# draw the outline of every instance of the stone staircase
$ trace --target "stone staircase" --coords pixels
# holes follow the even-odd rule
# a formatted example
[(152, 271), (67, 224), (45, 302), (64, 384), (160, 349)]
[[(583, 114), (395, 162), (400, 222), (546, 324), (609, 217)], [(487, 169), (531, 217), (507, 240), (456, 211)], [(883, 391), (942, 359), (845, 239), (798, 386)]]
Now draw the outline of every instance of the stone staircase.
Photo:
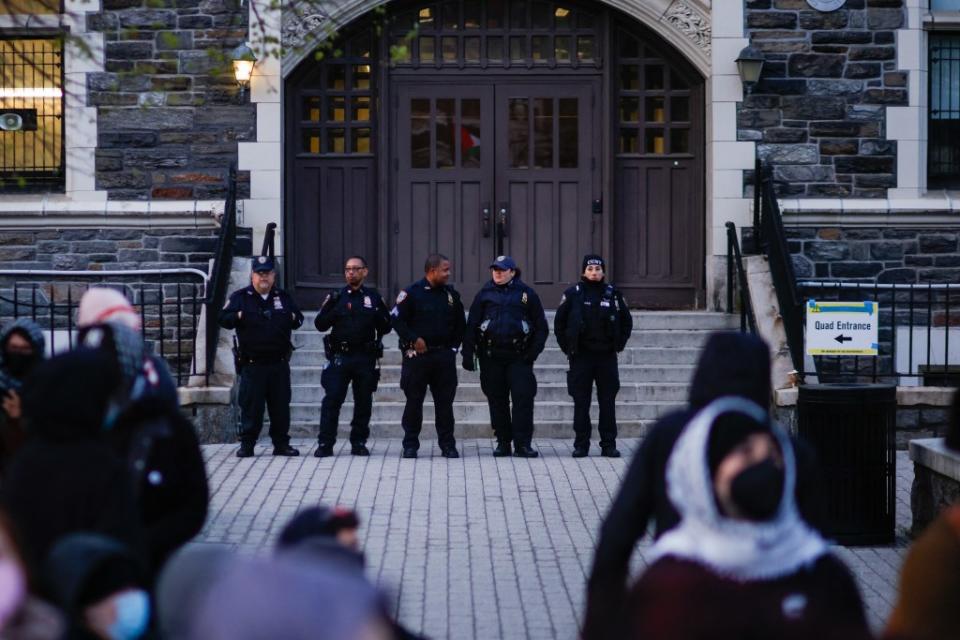
[[(685, 403), (693, 370), (703, 344), (711, 331), (737, 329), (739, 319), (728, 314), (705, 312), (635, 312), (633, 334), (624, 352), (619, 355), (621, 384), (617, 405), (619, 434), (623, 437), (641, 437), (655, 420), (666, 412)], [(291, 436), (316, 438), (323, 390), (319, 382), (326, 359), (323, 354), (322, 335), (313, 328), (314, 313), (308, 313), (304, 327), (294, 333), (295, 352), (291, 364), (292, 381)], [(535, 408), (535, 437), (572, 438), (573, 403), (566, 389), (567, 362), (552, 334), (535, 366), (538, 386)], [(381, 362), (381, 380), (374, 398), (370, 437), (403, 437), (400, 422), (405, 398), (399, 387), (401, 357), (395, 332), (385, 337), (385, 354)], [(486, 400), (480, 388), (479, 374), (460, 369), (458, 356), (459, 385), (454, 408), (457, 438), (492, 437)], [(424, 409), (424, 428), (421, 438), (435, 438), (433, 404), (428, 393)], [(340, 434), (347, 435), (353, 410), (352, 397), (349, 392), (340, 416)], [(596, 426), (597, 412), (594, 394), (593, 421)], [(553, 311), (547, 313), (552, 331)]]

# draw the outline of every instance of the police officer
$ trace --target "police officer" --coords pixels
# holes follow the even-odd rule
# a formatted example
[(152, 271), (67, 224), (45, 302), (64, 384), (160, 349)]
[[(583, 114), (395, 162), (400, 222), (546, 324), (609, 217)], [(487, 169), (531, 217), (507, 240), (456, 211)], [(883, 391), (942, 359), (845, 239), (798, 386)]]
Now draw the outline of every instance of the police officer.
[(620, 386), (617, 358), (616, 354), (624, 349), (633, 327), (631, 314), (621, 294), (612, 284), (605, 282), (605, 263), (601, 255), (589, 254), (583, 258), (581, 282), (565, 291), (555, 317), (555, 334), (561, 349), (569, 358), (569, 370), (567, 376), (568, 392), (574, 399), (574, 426), (575, 436), (573, 457), (584, 457), (588, 454), (592, 427), (589, 413), (593, 386), (596, 382), (599, 409), (599, 426), (601, 455), (608, 457), (621, 457), (615, 443), (617, 432), (615, 412), (615, 399)]
[(232, 293), (219, 316), (219, 324), (226, 329), (236, 329), (239, 345), (238, 364), (240, 368), (239, 402), (241, 415), (240, 446), (236, 455), (242, 458), (254, 456), (254, 446), (262, 429), (264, 405), (268, 408), (271, 423), (269, 433), (274, 445), (273, 456), (297, 456), (300, 452), (289, 444), (290, 402), (291, 396), (289, 359), (292, 351), (291, 332), (302, 325), (304, 318), (291, 296), (276, 286), (273, 245), (274, 223), (269, 223), (262, 253), (252, 261), (251, 285)]
[(404, 433), (402, 457), (416, 459), (419, 446), (419, 436), (422, 426), (423, 404), (428, 386), (431, 391), (435, 406), (435, 419), (439, 445), (443, 456), (449, 458), (459, 458), (455, 443), (453, 405), (457, 386), (456, 355), (462, 342), (465, 325), (464, 309), (459, 293), (448, 284), (451, 268), (450, 259), (440, 254), (432, 254), (425, 261), (425, 277), (402, 290), (391, 313), (403, 355), (400, 385), (407, 397), (402, 419)]
[[(540, 454), (532, 448), (534, 398), (536, 394), (536, 381), (532, 366), (544, 348), (549, 329), (540, 299), (533, 289), (520, 280), (520, 272), (511, 256), (500, 256), (490, 265), (492, 278), (477, 294), (470, 308), (468, 325), (464, 340), (463, 367), (470, 372), (475, 369), (474, 355), (478, 356), (482, 389), (488, 400), (492, 425), (497, 441), (494, 456), (508, 456), (511, 452), (511, 439), (514, 444), (513, 454), (518, 457), (534, 458)], [(513, 403), (512, 421), (510, 402), (511, 395)]]
[(376, 289), (364, 286), (364, 281), (368, 272), (366, 261), (362, 256), (351, 256), (345, 263), (346, 286), (327, 295), (315, 320), (316, 329), (322, 332), (333, 329), (324, 339), (324, 349), (328, 362), (321, 375), (321, 383), (325, 392), (321, 407), (319, 443), (314, 455), (322, 458), (333, 454), (340, 411), (349, 385), (353, 385), (354, 411), (350, 435), (351, 455), (369, 456), (366, 441), (369, 435), (372, 401), (379, 379), (377, 360), (382, 354), (382, 336), (390, 332), (390, 319), (388, 310)]

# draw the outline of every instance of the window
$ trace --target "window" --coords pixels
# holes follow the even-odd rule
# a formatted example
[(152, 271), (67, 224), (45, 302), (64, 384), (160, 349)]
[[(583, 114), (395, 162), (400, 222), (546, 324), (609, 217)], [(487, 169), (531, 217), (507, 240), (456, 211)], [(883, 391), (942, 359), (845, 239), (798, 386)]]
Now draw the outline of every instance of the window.
[(321, 155), (338, 154), (352, 155), (373, 153), (374, 126), (373, 111), (375, 69), (373, 64), (371, 35), (369, 31), (363, 31), (347, 42), (336, 42), (322, 55), (315, 82), (303, 90), (300, 97), (301, 153)]
[(445, 2), (424, 3), (398, 12), (391, 18), (392, 62), (397, 67), (505, 67), (600, 67), (600, 56), (594, 16), (584, 9), (574, 7), (562, 2), (484, 0), (449, 0)]
[(0, 39), (0, 140), (2, 144), (2, 157), (0, 161), (0, 192), (39, 192), (63, 189), (65, 175), (63, 137), (63, 42), (59, 36)]
[(929, 78), (928, 163), (928, 188), (960, 188), (960, 34), (930, 33), (929, 38), (930, 73)]

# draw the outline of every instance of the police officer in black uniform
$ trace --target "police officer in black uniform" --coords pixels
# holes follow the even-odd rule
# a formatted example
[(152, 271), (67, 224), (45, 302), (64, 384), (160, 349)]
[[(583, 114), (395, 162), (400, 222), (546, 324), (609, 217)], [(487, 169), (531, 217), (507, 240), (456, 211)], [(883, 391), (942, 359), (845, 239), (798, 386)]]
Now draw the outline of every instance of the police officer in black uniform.
[[(534, 399), (537, 388), (532, 365), (544, 348), (549, 329), (541, 301), (533, 289), (520, 280), (520, 272), (510, 256), (500, 256), (490, 265), (492, 278), (477, 294), (471, 306), (463, 350), (463, 367), (470, 372), (475, 368), (474, 355), (478, 356), (482, 389), (488, 400), (492, 425), (497, 441), (494, 457), (508, 456), (511, 452), (511, 439), (514, 444), (513, 454), (518, 457), (534, 458), (540, 454), (532, 448)], [(513, 403), (512, 421), (510, 402), (511, 395)]]
[(590, 254), (583, 258), (581, 282), (565, 291), (555, 317), (555, 334), (561, 349), (569, 358), (569, 370), (567, 375), (568, 391), (574, 401), (574, 457), (584, 457), (588, 454), (592, 429), (589, 412), (593, 386), (596, 382), (599, 409), (599, 426), (601, 455), (608, 457), (621, 457), (615, 443), (617, 432), (615, 412), (615, 399), (620, 386), (617, 358), (616, 354), (624, 349), (633, 328), (632, 316), (621, 294), (612, 284), (605, 282), (605, 262), (600, 255)]
[(456, 355), (462, 342), (465, 325), (464, 309), (459, 293), (448, 283), (451, 267), (450, 259), (440, 254), (432, 254), (425, 261), (425, 277), (402, 290), (391, 313), (403, 355), (400, 385), (407, 397), (402, 419), (404, 433), (402, 457), (416, 459), (419, 446), (419, 435), (422, 427), (423, 403), (429, 385), (435, 406), (435, 419), (439, 445), (443, 456), (449, 458), (458, 458), (459, 454), (455, 446), (453, 404), (457, 388)]
[(226, 329), (235, 329), (239, 344), (238, 364), (240, 377), (239, 402), (241, 415), (240, 446), (236, 455), (242, 458), (254, 456), (254, 447), (262, 428), (265, 403), (270, 416), (270, 436), (273, 442), (273, 456), (297, 456), (300, 452), (289, 444), (290, 403), (291, 395), (289, 360), (292, 351), (291, 332), (302, 325), (304, 317), (291, 296), (275, 285), (276, 279), (273, 245), (275, 223), (270, 223), (267, 228), (262, 255), (252, 260), (251, 285), (232, 293), (219, 316), (219, 324)]
[(325, 392), (321, 408), (318, 448), (314, 455), (321, 458), (333, 455), (340, 411), (349, 385), (353, 385), (354, 411), (350, 435), (351, 455), (368, 456), (367, 440), (372, 407), (372, 397), (378, 385), (379, 375), (377, 360), (382, 354), (382, 337), (390, 331), (390, 314), (376, 289), (364, 286), (364, 281), (368, 272), (366, 261), (362, 256), (351, 256), (345, 263), (346, 286), (327, 295), (315, 320), (316, 330), (323, 332), (333, 328), (329, 335), (324, 337), (324, 349), (328, 362), (321, 375), (321, 383)]

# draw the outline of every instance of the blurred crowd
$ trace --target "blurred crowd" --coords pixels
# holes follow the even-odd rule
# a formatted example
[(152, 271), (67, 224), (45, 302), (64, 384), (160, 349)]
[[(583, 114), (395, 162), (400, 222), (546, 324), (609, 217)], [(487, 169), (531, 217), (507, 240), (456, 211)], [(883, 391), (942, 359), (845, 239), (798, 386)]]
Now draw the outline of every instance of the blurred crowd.
[[(192, 423), (180, 413), (175, 385), (165, 364), (144, 346), (139, 316), (119, 291), (93, 287), (80, 302), (77, 345), (72, 351), (46, 358), (43, 330), (27, 319), (8, 323), (0, 333), (0, 639), (26, 640), (162, 638), (196, 640), (312, 639), (381, 640), (418, 637), (392, 619), (385, 594), (367, 579), (358, 535), (359, 519), (351, 509), (316, 507), (298, 513), (281, 531), (273, 553), (247, 557), (217, 545), (187, 544), (204, 527), (209, 497), (204, 461)], [(588, 639), (873, 638), (856, 581), (821, 533), (821, 495), (815, 454), (770, 419), (770, 350), (758, 337), (723, 332), (710, 337), (698, 364), (687, 406), (661, 419), (641, 443), (602, 526), (589, 579), (582, 637)], [(912, 545), (903, 568), (899, 600), (882, 636), (889, 640), (960, 639), (960, 507), (948, 508)], [(630, 557), (650, 527), (654, 540), (641, 575), (630, 576)], [(960, 420), (955, 406), (948, 446), (960, 446)]]

